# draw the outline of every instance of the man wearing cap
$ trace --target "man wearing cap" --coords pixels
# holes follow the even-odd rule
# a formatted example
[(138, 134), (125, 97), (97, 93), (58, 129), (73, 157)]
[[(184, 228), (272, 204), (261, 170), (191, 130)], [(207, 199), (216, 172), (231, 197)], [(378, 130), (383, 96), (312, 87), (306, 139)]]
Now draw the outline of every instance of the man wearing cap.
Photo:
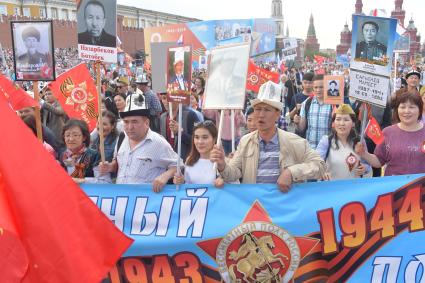
[(215, 147), (211, 154), (211, 162), (217, 162), (217, 167), (225, 182), (230, 182), (235, 181), (241, 178), (243, 183), (269, 183), (276, 184), (282, 192), (288, 192), (293, 182), (299, 182), (311, 179), (320, 179), (325, 171), (325, 164), (316, 151), (311, 149), (307, 141), (294, 134), (286, 132), (277, 128), (275, 123), (278, 121), (283, 105), (280, 101), (280, 96), (281, 90), (279, 85), (269, 81), (261, 87), (257, 98), (251, 101), (257, 121), (257, 130), (242, 137), (234, 156), (229, 162), (225, 162), (223, 150)]
[(78, 34), (78, 43), (81, 44), (94, 45), (110, 47), (116, 47), (116, 37), (106, 32), (104, 29), (106, 22), (105, 12), (105, 8), (103, 4), (99, 1), (95, 0), (90, 0), (86, 5), (84, 9), (84, 20), (86, 27), (86, 31)]
[(149, 111), (143, 96), (138, 94), (130, 94), (126, 100), (126, 108), (120, 115), (124, 124), (125, 137), (121, 144), (117, 144), (114, 160), (110, 163), (106, 162), (99, 165), (99, 171), (101, 175), (106, 173), (117, 172), (116, 184), (152, 184), (153, 191), (159, 192), (168, 181), (174, 176), (178, 157), (166, 140), (162, 136), (149, 129)]
[(151, 126), (150, 124), (151, 129), (155, 131), (155, 132), (159, 132), (159, 119), (158, 115), (161, 114), (162, 110), (161, 103), (157, 95), (150, 89), (149, 85), (149, 81), (145, 72), (136, 78), (135, 82), (137, 86), (136, 94), (141, 94), (145, 96), (147, 106), (150, 112), (151, 120)]
[(379, 30), (379, 26), (376, 22), (368, 21), (362, 24), (362, 32), (364, 40), (356, 44), (356, 51), (355, 58), (371, 60), (381, 60), (383, 56), (385, 56), (387, 52), (387, 47), (381, 43), (376, 40)]
[(420, 85), (421, 73), (416, 70), (413, 69), (406, 74), (407, 90), (408, 91), (418, 92), (419, 91), (421, 87)]
[(131, 91), (129, 89), (129, 80), (127, 76), (123, 76), (119, 77), (116, 83), (117, 93), (120, 94), (127, 96), (127, 95), (131, 94)]
[(17, 69), (21, 71), (27, 70), (28, 71), (39, 71), (43, 64), (48, 63), (48, 56), (39, 52), (38, 49), (40, 41), (40, 33), (38, 29), (32, 26), (30, 26), (23, 29), (22, 34), (22, 38), (26, 48), (26, 52), (18, 57), (17, 62)]

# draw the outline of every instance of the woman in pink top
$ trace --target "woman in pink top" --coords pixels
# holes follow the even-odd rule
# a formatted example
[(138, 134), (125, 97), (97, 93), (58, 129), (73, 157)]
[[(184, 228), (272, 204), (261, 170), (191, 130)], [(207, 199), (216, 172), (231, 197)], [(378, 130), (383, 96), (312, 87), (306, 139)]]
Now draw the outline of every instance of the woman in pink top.
[(374, 154), (369, 154), (361, 144), (356, 144), (356, 152), (372, 166), (378, 168), (385, 164), (387, 165), (385, 172), (385, 176), (421, 173), (425, 173), (425, 129), (424, 125), (421, 121), (423, 112), (423, 102), (420, 96), (416, 93), (411, 92), (407, 92), (402, 95), (398, 96), (395, 102), (395, 113), (398, 123), (386, 128), (383, 131), (385, 141), (376, 147)]

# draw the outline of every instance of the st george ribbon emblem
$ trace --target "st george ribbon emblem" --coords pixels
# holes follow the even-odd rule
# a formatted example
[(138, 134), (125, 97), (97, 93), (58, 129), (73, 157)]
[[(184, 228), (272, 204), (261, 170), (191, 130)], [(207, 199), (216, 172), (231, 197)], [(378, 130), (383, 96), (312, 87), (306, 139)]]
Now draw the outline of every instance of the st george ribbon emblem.
[(290, 282), (294, 276), (302, 259), (318, 244), (319, 240), (307, 237), (294, 237), (287, 231), (273, 223), (267, 213), (259, 202), (255, 202), (242, 223), (234, 228), (228, 233), (224, 237), (198, 242), (198, 246), (215, 259), (223, 281), (227, 283), (258, 282), (270, 283), (285, 282)]

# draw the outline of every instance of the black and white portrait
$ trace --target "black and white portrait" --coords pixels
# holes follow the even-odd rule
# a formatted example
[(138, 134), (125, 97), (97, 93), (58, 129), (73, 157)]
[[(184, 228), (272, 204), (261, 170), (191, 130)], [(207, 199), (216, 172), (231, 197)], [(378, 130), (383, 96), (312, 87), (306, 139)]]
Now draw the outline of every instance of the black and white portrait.
[(109, 47), (116, 47), (116, 0), (82, 0), (79, 5), (77, 11), (78, 33), (78, 43), (81, 44)]
[(332, 97), (339, 96), (340, 94), (339, 88), (339, 84), (337, 80), (332, 80), (328, 82), (328, 86), (327, 95)]
[(339, 105), (344, 103), (344, 90), (345, 84), (344, 80), (345, 80), (344, 76), (338, 75), (326, 75), (328, 76), (324, 76), (324, 88), (325, 93), (324, 98), (324, 103), (327, 104), (335, 105)]
[(52, 21), (15, 21), (11, 23), (14, 58), (16, 74), (16, 80), (23, 81), (29, 80), (34, 81), (50, 81), (55, 79), (54, 58), (53, 36), (52, 29)]
[(380, 31), (380, 25), (375, 21), (365, 21), (361, 26), (361, 36), (357, 38), (362, 40), (356, 44), (356, 58), (365, 59), (371, 61), (380, 61), (387, 53), (387, 46), (383, 43), (378, 40), (378, 35)]
[(246, 80), (247, 74), (250, 48), (249, 44), (238, 44), (233, 46), (219, 47), (211, 50), (211, 59), (208, 68), (208, 74), (205, 92), (205, 109), (242, 109), (244, 104)]

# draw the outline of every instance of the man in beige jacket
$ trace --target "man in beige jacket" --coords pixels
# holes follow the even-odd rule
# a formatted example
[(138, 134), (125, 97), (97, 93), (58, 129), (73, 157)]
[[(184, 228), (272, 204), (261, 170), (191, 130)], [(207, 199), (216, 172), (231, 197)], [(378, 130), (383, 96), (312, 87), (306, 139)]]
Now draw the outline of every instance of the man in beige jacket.
[(215, 147), (211, 154), (211, 161), (217, 163), (217, 167), (225, 182), (232, 182), (242, 178), (242, 183), (276, 183), (282, 192), (288, 192), (293, 182), (299, 182), (311, 179), (320, 179), (323, 175), (325, 171), (325, 163), (315, 151), (311, 148), (306, 140), (294, 134), (286, 132), (277, 128), (276, 123), (279, 118), (283, 105), (280, 100), (281, 94), (281, 90), (280, 86), (272, 82), (267, 82), (261, 87), (257, 98), (251, 101), (257, 121), (257, 128), (258, 130), (246, 135), (242, 138), (233, 158), (228, 162), (225, 161), (223, 149)]

